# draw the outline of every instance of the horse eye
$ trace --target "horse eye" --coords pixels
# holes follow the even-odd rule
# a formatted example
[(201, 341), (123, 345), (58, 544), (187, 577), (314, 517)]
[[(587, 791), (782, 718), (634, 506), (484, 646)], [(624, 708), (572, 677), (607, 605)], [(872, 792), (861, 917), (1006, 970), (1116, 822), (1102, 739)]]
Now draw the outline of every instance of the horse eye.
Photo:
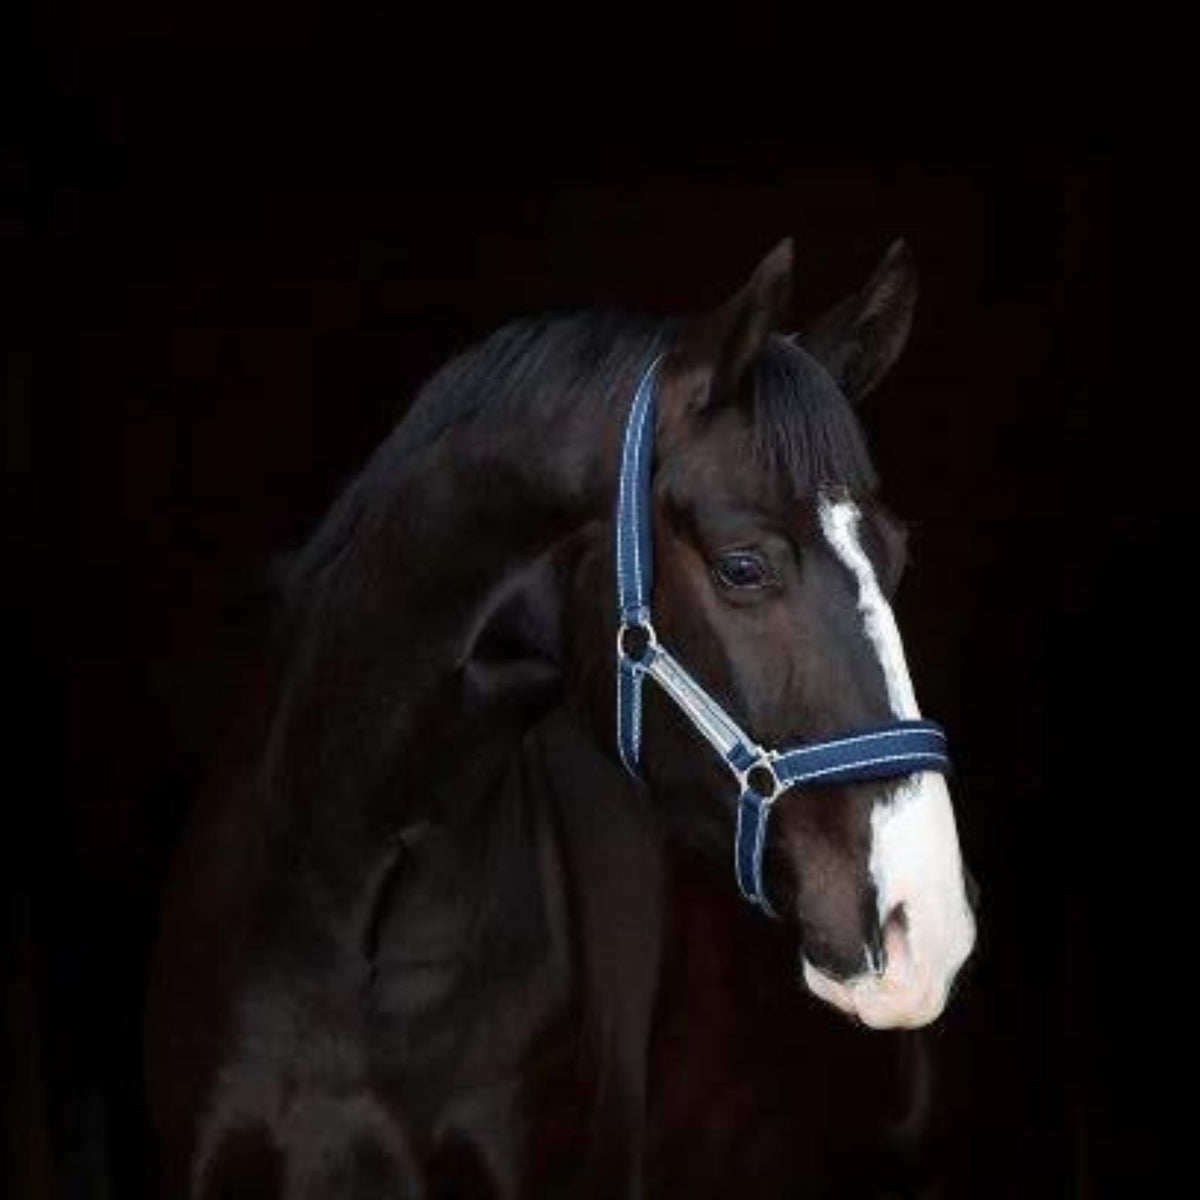
[(756, 589), (765, 587), (770, 581), (770, 572), (764, 560), (759, 554), (748, 551), (737, 551), (721, 555), (713, 567), (714, 575), (722, 586), (735, 589)]

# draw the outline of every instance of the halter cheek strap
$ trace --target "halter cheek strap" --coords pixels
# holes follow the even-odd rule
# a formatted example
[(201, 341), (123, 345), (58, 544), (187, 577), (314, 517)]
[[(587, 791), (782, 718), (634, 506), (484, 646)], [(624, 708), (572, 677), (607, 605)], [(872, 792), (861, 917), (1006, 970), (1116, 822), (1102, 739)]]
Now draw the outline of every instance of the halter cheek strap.
[(654, 680), (731, 770), (739, 789), (736, 823), (735, 868), (740, 891), (750, 901), (774, 917), (763, 886), (763, 859), (771, 810), (778, 797), (791, 788), (816, 787), (901, 777), (920, 771), (949, 771), (945, 734), (935, 723), (923, 720), (898, 720), (821, 741), (792, 745), (780, 751), (759, 746), (658, 640), (651, 619), (653, 552), (650, 519), (651, 471), (656, 408), (658, 358), (641, 378), (627, 420), (621, 454), (616, 515), (616, 568), (619, 622), (617, 638), (617, 738), (620, 757), (627, 770), (636, 776), (640, 762), (642, 691), (646, 678)]

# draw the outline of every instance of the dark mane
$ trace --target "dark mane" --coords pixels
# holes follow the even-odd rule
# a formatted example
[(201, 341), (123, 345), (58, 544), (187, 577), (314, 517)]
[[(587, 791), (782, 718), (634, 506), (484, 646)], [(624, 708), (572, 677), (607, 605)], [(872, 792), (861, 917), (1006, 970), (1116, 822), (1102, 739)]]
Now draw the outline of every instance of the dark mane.
[(428, 380), (393, 435), (394, 451), (401, 458), (430, 444), (448, 428), (468, 420), (487, 425), (505, 425), (522, 418), (550, 425), (556, 416), (573, 408), (580, 400), (609, 393), (627, 375), (647, 362), (671, 333), (672, 323), (633, 314), (608, 310), (593, 310), (570, 314), (547, 314), (512, 321), (445, 364)]
[[(423, 385), (413, 405), (332, 506), (307, 544), (290, 560), (283, 574), (283, 590), (290, 603), (309, 590), (360, 532), (372, 510), (380, 507), (389, 484), (409, 458), (434, 443), (447, 430), (468, 421), (501, 429), (523, 419), (552, 430), (555, 417), (590, 397), (606, 395), (670, 340), (677, 323), (613, 311), (595, 310), (566, 315), (549, 314), (511, 322), (447, 362)], [(835, 482), (857, 492), (873, 490), (877, 482), (861, 430), (849, 405), (818, 362), (785, 337), (772, 337), (759, 360), (752, 403), (756, 456), (764, 469), (785, 474), (798, 496)]]
[(425, 382), (410, 408), (330, 508), (307, 544), (288, 561), (281, 578), (285, 599), (291, 606), (317, 584), (330, 566), (370, 522), (371, 512), (385, 507), (388, 487), (409, 459), (434, 443), (449, 428), (468, 422), (501, 430), (522, 419), (552, 429), (555, 417), (588, 396), (604, 395), (640, 363), (648, 361), (659, 342), (669, 336), (671, 323), (615, 311), (594, 310), (571, 314), (545, 314), (512, 321), (448, 361)]

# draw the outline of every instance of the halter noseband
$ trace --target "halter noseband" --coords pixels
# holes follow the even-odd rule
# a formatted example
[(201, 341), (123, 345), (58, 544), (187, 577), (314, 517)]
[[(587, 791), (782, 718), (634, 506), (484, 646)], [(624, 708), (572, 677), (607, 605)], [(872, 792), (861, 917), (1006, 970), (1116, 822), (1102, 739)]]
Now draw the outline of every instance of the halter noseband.
[(774, 917), (763, 886), (762, 868), (769, 816), (775, 801), (788, 789), (896, 778), (923, 771), (948, 772), (944, 730), (927, 720), (899, 720), (829, 739), (776, 750), (760, 747), (658, 640), (651, 619), (653, 552), (650, 518), (651, 474), (657, 393), (657, 358), (641, 379), (627, 420), (621, 454), (616, 519), (616, 568), (619, 616), (617, 639), (617, 733), (620, 758), (629, 772), (636, 775), (640, 758), (642, 683), (647, 676), (655, 680), (731, 770), (738, 784), (735, 866), (739, 888), (746, 898)]

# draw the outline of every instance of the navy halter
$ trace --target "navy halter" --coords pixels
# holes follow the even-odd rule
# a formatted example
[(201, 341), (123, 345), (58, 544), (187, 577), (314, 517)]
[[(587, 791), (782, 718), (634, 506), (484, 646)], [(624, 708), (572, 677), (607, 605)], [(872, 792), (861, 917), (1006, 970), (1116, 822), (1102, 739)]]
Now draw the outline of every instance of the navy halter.
[(657, 359), (641, 378), (627, 421), (621, 455), (616, 518), (616, 568), (620, 625), (617, 637), (617, 733), (620, 756), (629, 773), (636, 775), (640, 759), (642, 684), (647, 676), (655, 680), (730, 768), (739, 786), (734, 868), (744, 897), (774, 917), (763, 886), (762, 867), (770, 812), (777, 798), (789, 789), (895, 778), (923, 771), (948, 772), (944, 730), (927, 720), (897, 720), (830, 739), (774, 750), (759, 746), (658, 640), (651, 621), (653, 551), (650, 516), (651, 480), (657, 389)]

